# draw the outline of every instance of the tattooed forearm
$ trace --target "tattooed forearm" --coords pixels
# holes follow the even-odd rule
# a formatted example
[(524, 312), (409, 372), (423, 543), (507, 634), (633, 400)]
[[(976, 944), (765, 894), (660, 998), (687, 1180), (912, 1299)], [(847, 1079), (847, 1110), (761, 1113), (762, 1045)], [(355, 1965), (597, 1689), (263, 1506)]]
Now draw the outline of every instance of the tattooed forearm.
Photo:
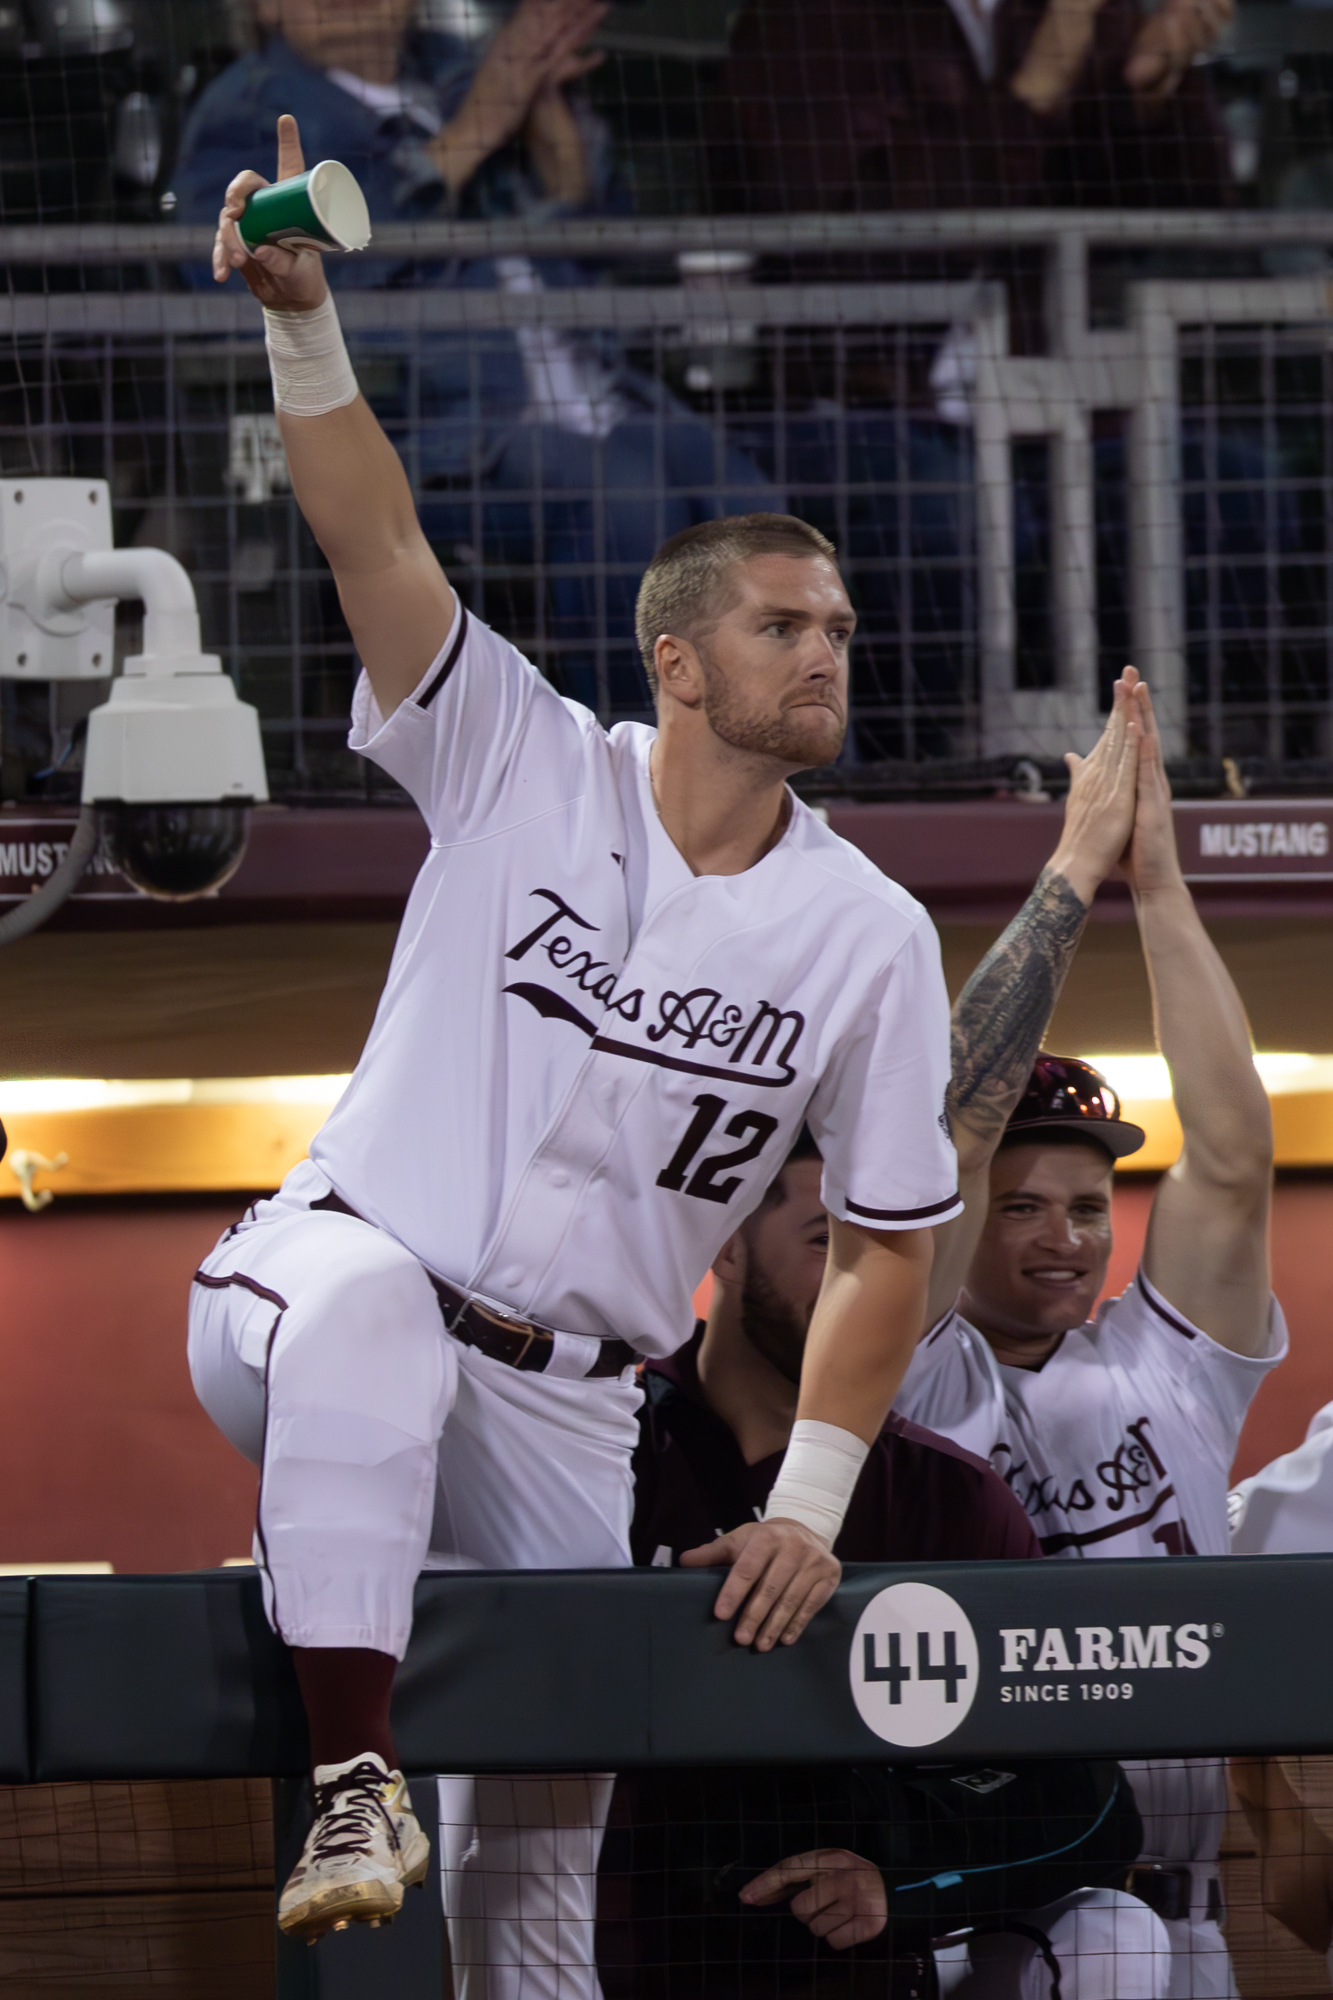
[(1067, 879), (1044, 868), (1027, 902), (969, 979), (952, 1012), (952, 1079), (949, 1095), (950, 1118), (982, 1139), (999, 1136), (1028, 1080), (1046, 1028), (1086, 922), (1088, 911)]

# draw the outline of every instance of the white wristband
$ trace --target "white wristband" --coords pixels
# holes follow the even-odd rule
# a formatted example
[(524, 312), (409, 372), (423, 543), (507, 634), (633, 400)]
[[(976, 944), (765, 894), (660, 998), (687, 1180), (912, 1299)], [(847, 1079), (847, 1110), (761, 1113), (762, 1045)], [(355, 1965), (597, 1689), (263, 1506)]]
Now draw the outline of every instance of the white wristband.
[(264, 309), (266, 343), (272, 379), (275, 410), (304, 417), (318, 416), (352, 403), (359, 394), (331, 294), (314, 311), (294, 313)]
[(779, 1518), (799, 1521), (831, 1547), (841, 1527), (846, 1509), (870, 1449), (857, 1435), (835, 1426), (814, 1420), (798, 1420), (793, 1427), (787, 1451), (766, 1505), (764, 1520)]

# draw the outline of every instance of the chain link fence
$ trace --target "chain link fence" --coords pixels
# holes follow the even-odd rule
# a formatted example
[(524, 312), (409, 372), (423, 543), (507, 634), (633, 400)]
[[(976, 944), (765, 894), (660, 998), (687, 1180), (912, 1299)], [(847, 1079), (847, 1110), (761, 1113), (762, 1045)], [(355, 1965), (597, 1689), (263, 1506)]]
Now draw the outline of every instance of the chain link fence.
[[(1217, 791), (1230, 758), (1241, 782), (1318, 789), (1329, 773), (1330, 349), (1318, 276), (1122, 283), (1112, 324), (1089, 313), (1089, 243), (1063, 217), (1049, 247), (1045, 352), (1012, 354), (1010, 288), (997, 280), (754, 282), (752, 251), (676, 251), (675, 283), (488, 290), (448, 284), (345, 295), (343, 310), (358, 377), (405, 463), (427, 535), (472, 609), (524, 649), (556, 685), (610, 722), (651, 712), (631, 618), (641, 568), (661, 538), (692, 521), (758, 508), (787, 508), (820, 526), (838, 545), (859, 614), (848, 750), (820, 786), (874, 794), (991, 790), (1023, 763), (1057, 775), (1063, 748), (1088, 746), (1118, 667), (1132, 657), (1158, 688), (1172, 757), (1187, 788)], [(119, 540), (169, 548), (195, 577), (207, 641), (261, 713), (274, 791), (287, 798), (361, 796), (382, 783), (343, 743), (355, 662), (330, 577), (291, 497), (255, 313), (248, 299), (148, 286), (166, 231), (115, 232), (80, 266), (88, 286), (0, 300), (0, 470), (109, 479)], [(3, 786), (8, 797), (52, 796), (73, 783), (78, 755), (44, 779), (72, 743), (86, 691), (4, 688)], [(121, 613), (125, 651), (135, 644), (131, 613)]]

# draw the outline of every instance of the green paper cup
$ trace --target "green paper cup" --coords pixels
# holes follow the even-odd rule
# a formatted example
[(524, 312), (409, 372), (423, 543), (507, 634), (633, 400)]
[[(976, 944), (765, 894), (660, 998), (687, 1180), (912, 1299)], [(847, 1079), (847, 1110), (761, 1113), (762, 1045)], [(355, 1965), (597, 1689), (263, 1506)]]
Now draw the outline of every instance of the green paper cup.
[(353, 175), (342, 163), (326, 159), (306, 172), (256, 191), (249, 199), (239, 222), (239, 233), (250, 250), (271, 242), (326, 252), (362, 251), (372, 238), (367, 203)]

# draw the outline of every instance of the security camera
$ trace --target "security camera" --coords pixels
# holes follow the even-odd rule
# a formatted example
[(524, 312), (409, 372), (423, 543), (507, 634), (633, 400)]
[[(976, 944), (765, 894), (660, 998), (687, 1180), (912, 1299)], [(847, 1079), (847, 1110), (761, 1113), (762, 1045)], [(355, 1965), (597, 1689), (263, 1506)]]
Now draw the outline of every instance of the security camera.
[(145, 605), (144, 652), (126, 660), (123, 675), (112, 683), (108, 700), (89, 715), (82, 790), (83, 803), (96, 809), (105, 849), (137, 889), (160, 900), (183, 900), (215, 890), (236, 870), (245, 849), (249, 806), (268, 797), (256, 710), (240, 701), (217, 656), (200, 654), (198, 622), (192, 587), (180, 564), (160, 550), (145, 549), (66, 556), (59, 569), (59, 588), (74, 603), (104, 596), (141, 597)]
[(141, 893), (161, 901), (186, 901), (218, 888), (234, 874), (244, 855), (248, 834), (248, 808), (242, 805), (193, 806), (176, 804), (134, 805), (120, 801), (98, 809), (102, 849), (115, 868)]
[(143, 649), (110, 685), (108, 700), (89, 715), (83, 775), (81, 828), (68, 859), (66, 895), (100, 839), (109, 857), (141, 893), (160, 900), (181, 901), (214, 891), (237, 870), (246, 845), (249, 807), (268, 798), (257, 711), (239, 699), (217, 656), (202, 654), (194, 590), (181, 564), (161, 549), (112, 549), (109, 492), (105, 481), (0, 480), (0, 600), (0, 676), (32, 680), (111, 678), (116, 599), (143, 601)]

